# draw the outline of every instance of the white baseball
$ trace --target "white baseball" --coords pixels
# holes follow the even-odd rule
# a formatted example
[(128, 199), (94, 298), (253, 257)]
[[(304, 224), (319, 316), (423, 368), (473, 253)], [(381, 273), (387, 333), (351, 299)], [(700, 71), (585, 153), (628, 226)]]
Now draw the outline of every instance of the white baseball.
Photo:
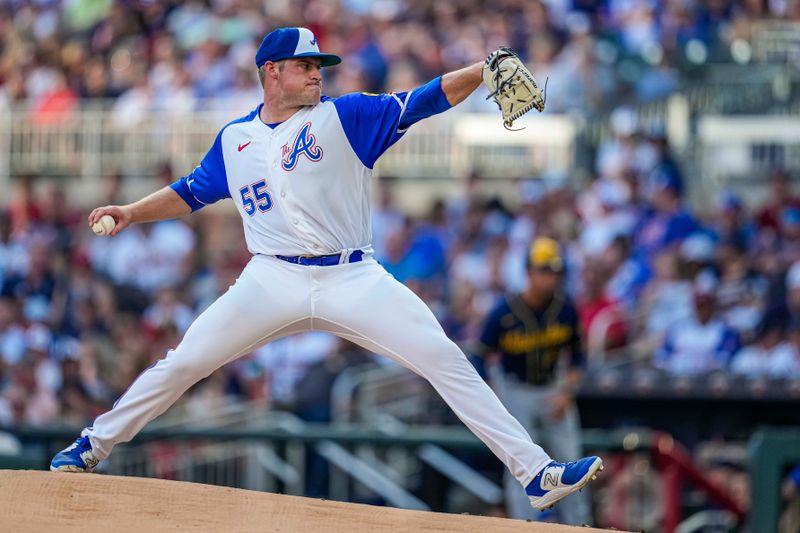
[(109, 235), (116, 225), (114, 218), (110, 215), (105, 214), (101, 218), (101, 219), (92, 225), (92, 229), (95, 234), (99, 236), (104, 236)]

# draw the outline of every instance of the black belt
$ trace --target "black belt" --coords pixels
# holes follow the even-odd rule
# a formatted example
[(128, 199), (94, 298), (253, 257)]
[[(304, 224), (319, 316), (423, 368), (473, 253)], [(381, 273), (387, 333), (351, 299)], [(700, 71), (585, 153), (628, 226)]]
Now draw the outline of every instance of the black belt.
[[(290, 256), (276, 255), (275, 257), (284, 261), (295, 264), (309, 266), (330, 266), (340, 264), (342, 253), (319, 256)], [(354, 250), (347, 259), (346, 263), (354, 263), (362, 261), (365, 253), (361, 250)]]

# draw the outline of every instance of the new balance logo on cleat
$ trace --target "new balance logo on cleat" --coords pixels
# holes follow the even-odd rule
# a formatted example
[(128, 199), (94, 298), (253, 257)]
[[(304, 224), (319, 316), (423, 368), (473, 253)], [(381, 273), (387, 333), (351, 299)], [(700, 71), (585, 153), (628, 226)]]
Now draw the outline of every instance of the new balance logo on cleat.
[(87, 452), (81, 454), (80, 458), (84, 461), (87, 470), (92, 470), (100, 461), (93, 455), (91, 451)]
[(602, 461), (599, 457), (591, 456), (572, 463), (560, 463), (553, 461), (535, 476), (526, 488), (532, 507), (541, 510), (550, 508), (561, 499), (572, 493), (580, 490), (590, 481), (596, 478), (597, 473), (603, 469)]
[(557, 488), (559, 484), (564, 468), (562, 467), (549, 467), (545, 469), (542, 484), (542, 488), (547, 490), (551, 490)]

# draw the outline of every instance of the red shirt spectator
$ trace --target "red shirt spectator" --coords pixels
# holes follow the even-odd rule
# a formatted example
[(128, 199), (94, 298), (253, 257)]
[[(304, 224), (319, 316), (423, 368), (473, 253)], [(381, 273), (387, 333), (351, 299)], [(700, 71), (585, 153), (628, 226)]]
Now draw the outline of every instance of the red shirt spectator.
[[(625, 345), (627, 340), (627, 328), (622, 310), (615, 299), (605, 294), (604, 288), (607, 277), (600, 266), (587, 264), (583, 273), (584, 288), (583, 297), (577, 302), (577, 309), (583, 337), (588, 344), (588, 350), (590, 354), (595, 349), (609, 349), (618, 348)], [(594, 331), (594, 327), (601, 327), (605, 337), (602, 345), (595, 344), (595, 339), (598, 333)], [(607, 326), (602, 326), (603, 321)]]
[(792, 207), (800, 208), (800, 200), (794, 193), (791, 188), (791, 176), (785, 170), (777, 170), (769, 177), (769, 188), (768, 197), (765, 203), (756, 215), (756, 222), (760, 229), (768, 229), (773, 230), (778, 235), (781, 231), (781, 218), (785, 210)]
[(77, 106), (77, 97), (75, 93), (67, 84), (66, 77), (61, 72), (57, 76), (55, 85), (36, 104), (34, 111), (34, 124), (42, 126), (53, 125), (64, 121)]

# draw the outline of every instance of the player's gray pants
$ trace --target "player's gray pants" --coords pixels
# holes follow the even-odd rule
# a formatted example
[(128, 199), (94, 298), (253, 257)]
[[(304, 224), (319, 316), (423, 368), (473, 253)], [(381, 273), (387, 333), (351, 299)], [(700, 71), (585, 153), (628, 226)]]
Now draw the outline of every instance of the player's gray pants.
[[(573, 461), (581, 458), (580, 422), (578, 412), (574, 405), (569, 409), (563, 418), (556, 420), (550, 414), (552, 398), (557, 391), (554, 387), (534, 387), (520, 382), (512, 376), (504, 376), (497, 367), (493, 367), (490, 374), (491, 380), (500, 399), (514, 417), (519, 420), (534, 440), (542, 444), (555, 459), (562, 462)], [(588, 489), (584, 488), (582, 492), (577, 492), (567, 497), (555, 507), (560, 523), (576, 525), (591, 523), (591, 513)], [(510, 476), (506, 476), (505, 481), (506, 501), (508, 513), (512, 518), (523, 519), (538, 519), (542, 512), (532, 509), (525, 491)]]
[(409, 289), (397, 281), (371, 258), (358, 263), (322, 267), (295, 265), (269, 256), (255, 256), (233, 286), (195, 320), (178, 346), (152, 367), (141, 374), (112, 410), (98, 417), (92, 427), (84, 430), (98, 459), (105, 459), (117, 443), (130, 441), (146, 423), (160, 415), (192, 385), (223, 365), (272, 340), (308, 329), (328, 331), (396, 361), (427, 379), (458, 416), (503, 462), (523, 486), (551, 460), (544, 450), (533, 442), (520, 423), (510, 415), (456, 345), (448, 339), (428, 307)]

